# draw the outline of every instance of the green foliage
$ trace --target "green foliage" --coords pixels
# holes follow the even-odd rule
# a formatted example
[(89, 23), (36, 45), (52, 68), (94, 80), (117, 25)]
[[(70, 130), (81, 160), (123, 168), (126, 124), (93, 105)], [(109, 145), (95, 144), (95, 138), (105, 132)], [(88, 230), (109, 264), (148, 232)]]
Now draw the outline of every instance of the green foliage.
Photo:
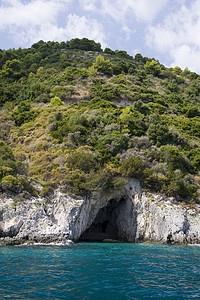
[(1, 183), (1, 187), (3, 190), (4, 191), (10, 191), (15, 193), (19, 193), (23, 191), (27, 191), (28, 192), (33, 196), (37, 196), (37, 192), (35, 188), (33, 188), (27, 180), (23, 177), (16, 177), (12, 175), (7, 175), (2, 179)]
[(115, 84), (123, 84), (124, 85), (128, 84), (128, 83), (125, 76), (122, 74), (120, 74), (118, 75), (109, 81)]
[(40, 196), (42, 197), (49, 198), (53, 196), (54, 195), (55, 185), (51, 182), (47, 182), (43, 187), (41, 191), (40, 192)]
[(184, 178), (182, 173), (178, 170), (170, 174), (170, 182), (168, 186), (167, 187), (167, 194), (168, 194), (175, 197), (180, 196), (183, 198), (191, 197), (196, 195), (197, 188), (196, 186), (192, 184), (188, 184), (184, 182)]
[(191, 171), (191, 167), (189, 162), (183, 154), (178, 147), (170, 145), (165, 145), (167, 146), (161, 146), (160, 151), (161, 149), (161, 161), (167, 162), (168, 168), (170, 171), (174, 171), (177, 169), (181, 170), (182, 172), (186, 172)]
[(127, 149), (128, 145), (128, 137), (120, 133), (110, 133), (112, 134), (107, 134), (103, 136), (102, 136), (98, 139), (97, 148), (98, 149), (101, 151), (105, 151), (105, 150), (109, 153), (114, 156), (121, 152), (122, 152), (123, 149)]
[(190, 118), (199, 117), (200, 115), (200, 111), (198, 107), (199, 106), (192, 106), (194, 107), (188, 106), (184, 106), (182, 109), (183, 115), (184, 113), (186, 117)]
[[(199, 75), (186, 69), (182, 71), (179, 67), (167, 68), (154, 59), (137, 54), (134, 58), (125, 51), (106, 48), (103, 52), (99, 43), (83, 38), (60, 43), (40, 41), (28, 49), (18, 49), (0, 50), (0, 104), (2, 108), (0, 118), (0, 139), (8, 141), (13, 150), (4, 143), (0, 141), (0, 180), (5, 179), (1, 188), (10, 186), (15, 192), (28, 189), (29, 185), (24, 182), (20, 175), (42, 180), (44, 187), (40, 195), (50, 198), (57, 186), (62, 185), (70, 192), (81, 194), (96, 189), (105, 188), (116, 189), (126, 184), (125, 176), (135, 177), (139, 179), (143, 187), (178, 197), (181, 196), (186, 202), (197, 197), (199, 186), (198, 180), (200, 165), (200, 112), (199, 108), (200, 96)], [(27, 167), (17, 160), (30, 161)], [(31, 127), (23, 123), (31, 121)]]
[(62, 184), (64, 184), (67, 189), (68, 192), (73, 193), (77, 195), (83, 195), (83, 194), (86, 189), (85, 185), (86, 183), (86, 177), (84, 172), (78, 171), (77, 170), (68, 173), (66, 178), (63, 180)]
[[(104, 189), (109, 189), (114, 188), (113, 181), (116, 179), (113, 179), (113, 175), (111, 171), (108, 167), (106, 167), (94, 172), (92, 169), (86, 181), (81, 185), (82, 187), (83, 188), (89, 191)], [(118, 184), (117, 189), (119, 186)]]
[(200, 87), (198, 82), (193, 81), (184, 91), (187, 96), (194, 99), (198, 96), (199, 96), (200, 91)]
[(80, 39), (76, 38), (71, 40), (67, 43), (67, 46), (71, 49), (77, 49), (89, 51), (96, 51), (100, 52), (102, 51), (100, 43), (96, 43), (92, 40), (90, 40), (86, 38)]
[(50, 102), (51, 105), (55, 106), (59, 106), (64, 105), (64, 102), (62, 101), (61, 100), (59, 97), (56, 96), (52, 98)]
[(22, 71), (21, 63), (20, 61), (16, 59), (11, 59), (13, 60), (7, 60), (3, 67), (2, 66), (2, 71), (0, 72), (0, 76), (8, 78), (19, 79), (21, 76), (21, 69)]
[(20, 166), (21, 164), (15, 160), (12, 149), (8, 146), (2, 141), (0, 141), (0, 180), (2, 180), (5, 176), (12, 175), (16, 175), (20, 169)]
[(179, 89), (178, 85), (172, 82), (168, 83), (167, 87), (170, 93), (178, 93)]
[(200, 171), (200, 149), (198, 148), (194, 149), (192, 149), (188, 152), (187, 157), (190, 159), (192, 167), (193, 167), (196, 172), (198, 172), (199, 169)]
[(26, 122), (32, 121), (33, 120), (38, 116), (39, 112), (38, 110), (33, 111), (29, 110), (31, 109), (31, 106), (29, 101), (22, 101), (18, 106), (17, 110), (12, 113), (12, 117), (14, 120), (16, 125), (19, 126)]
[(150, 118), (150, 123), (147, 133), (150, 139), (155, 145), (159, 146), (167, 144), (171, 142), (172, 136), (170, 132), (167, 124), (164, 118), (161, 117), (157, 114), (153, 114)]
[(100, 97), (101, 99), (110, 100), (110, 101), (116, 99), (120, 96), (120, 90), (115, 86), (113, 86), (108, 84), (106, 85), (96, 85), (92, 88), (90, 90), (90, 94), (92, 98), (95, 97)]
[(67, 157), (66, 162), (66, 166), (71, 170), (80, 170), (86, 173), (89, 173), (91, 169), (94, 170), (98, 167), (98, 163), (97, 159), (93, 153), (89, 152), (82, 152), (76, 151), (78, 152), (74, 152)]
[(183, 101), (181, 97), (182, 96), (176, 93), (170, 93), (167, 99), (167, 103), (168, 102), (171, 104), (182, 104), (183, 102)]
[[(146, 125), (144, 122), (144, 115), (133, 108), (135, 107), (130, 106), (125, 108), (124, 108), (119, 118), (120, 118), (120, 121), (123, 126), (123, 128), (127, 130), (132, 135), (140, 136), (144, 134), (146, 130)], [(139, 106), (138, 108), (140, 109)]]
[(102, 74), (109, 75), (109, 76), (112, 75), (113, 70), (112, 69), (112, 65), (110, 61), (109, 60), (105, 60), (103, 56), (101, 55), (99, 55), (96, 59), (92, 66), (90, 71), (95, 73), (97, 72)]
[(8, 187), (13, 188), (17, 185), (18, 185), (19, 182), (17, 178), (11, 175), (9, 175), (5, 176), (2, 180), (2, 183), (6, 185)]
[(119, 178), (114, 179), (112, 182), (114, 189), (119, 189), (123, 186), (127, 184), (128, 182), (125, 178), (121, 177), (117, 177)]
[(88, 105), (90, 108), (91, 109), (102, 109), (100, 110), (104, 109), (109, 110), (116, 109), (117, 107), (115, 103), (105, 100), (104, 100), (99, 97), (94, 97), (88, 104)]
[(153, 191), (158, 191), (162, 189), (162, 182), (158, 177), (156, 174), (154, 174), (153, 170), (150, 168), (146, 168), (143, 172), (143, 182), (142, 180), (143, 186), (144, 186), (149, 189)]
[(0, 158), (3, 162), (4, 161), (8, 160), (13, 161), (15, 160), (12, 149), (8, 146), (2, 141), (0, 141)]
[(5, 191), (9, 190), (13, 192), (22, 192), (20, 191), (25, 190), (27, 191), (33, 195), (36, 195), (36, 190), (28, 183), (24, 177), (18, 176), (16, 175), (20, 173), (25, 173), (25, 166), (23, 166), (23, 164), (16, 160), (13, 154), (12, 149), (8, 146), (2, 141), (0, 141), (0, 172), (1, 190), (2, 188), (4, 192)]
[(105, 53), (113, 55), (115, 54), (115, 51), (113, 51), (109, 48), (107, 46), (104, 50), (104, 54)]
[(160, 74), (161, 70), (161, 68), (158, 62), (154, 60), (150, 61), (147, 61), (145, 65), (144, 64), (144, 69), (149, 73), (153, 74), (154, 76), (158, 76)]
[(140, 157), (130, 157), (123, 161), (120, 167), (120, 171), (122, 175), (123, 176), (127, 177), (131, 177), (141, 179), (143, 176), (143, 165), (141, 160)]

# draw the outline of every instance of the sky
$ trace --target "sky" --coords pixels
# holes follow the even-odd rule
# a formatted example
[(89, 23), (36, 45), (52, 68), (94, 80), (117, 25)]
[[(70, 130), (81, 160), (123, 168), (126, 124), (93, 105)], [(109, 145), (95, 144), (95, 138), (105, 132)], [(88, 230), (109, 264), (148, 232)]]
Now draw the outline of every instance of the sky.
[(106, 46), (114, 50), (125, 50), (132, 56), (139, 53), (150, 58), (154, 58), (167, 67), (179, 66), (183, 69), (188, 68), (189, 70), (200, 74), (200, 0), (0, 0), (0, 48), (5, 50), (11, 48), (25, 48), (29, 47), (34, 43), (40, 40), (47, 41), (68, 41), (73, 38), (81, 38), (85, 37), (101, 43), (103, 50)]

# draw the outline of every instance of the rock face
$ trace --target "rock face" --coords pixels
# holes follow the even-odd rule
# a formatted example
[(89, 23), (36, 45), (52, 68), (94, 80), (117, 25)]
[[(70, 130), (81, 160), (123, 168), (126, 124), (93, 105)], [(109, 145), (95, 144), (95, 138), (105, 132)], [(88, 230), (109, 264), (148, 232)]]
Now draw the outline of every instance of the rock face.
[(59, 190), (55, 191), (54, 200), (48, 201), (42, 198), (32, 198), (25, 200), (15, 201), (11, 198), (2, 198), (0, 204), (0, 244), (15, 244), (37, 242), (47, 243), (52, 242), (61, 242), (65, 243), (68, 240), (79, 241), (77, 240), (92, 241), (117, 240), (130, 242), (149, 241), (154, 242), (187, 244), (200, 243), (200, 206), (195, 204), (195, 208), (184, 207), (176, 203), (173, 198), (168, 200), (159, 195), (142, 193), (140, 185), (137, 180), (129, 179), (127, 184), (118, 190), (110, 191), (101, 190), (92, 192), (90, 196), (83, 198), (74, 198), (60, 192)]

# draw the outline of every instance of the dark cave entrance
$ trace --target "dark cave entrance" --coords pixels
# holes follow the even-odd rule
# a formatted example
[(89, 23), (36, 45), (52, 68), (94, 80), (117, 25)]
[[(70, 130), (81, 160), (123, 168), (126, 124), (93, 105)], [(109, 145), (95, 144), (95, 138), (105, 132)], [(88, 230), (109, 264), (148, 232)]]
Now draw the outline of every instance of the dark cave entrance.
[(118, 214), (120, 206), (124, 204), (125, 203), (125, 199), (121, 199), (119, 202), (113, 199), (108, 202), (107, 206), (104, 207), (100, 209), (94, 221), (88, 229), (85, 232), (84, 231), (80, 237), (79, 241), (92, 242), (101, 242), (105, 240), (116, 240), (121, 241), (119, 231), (117, 219), (118, 219)]

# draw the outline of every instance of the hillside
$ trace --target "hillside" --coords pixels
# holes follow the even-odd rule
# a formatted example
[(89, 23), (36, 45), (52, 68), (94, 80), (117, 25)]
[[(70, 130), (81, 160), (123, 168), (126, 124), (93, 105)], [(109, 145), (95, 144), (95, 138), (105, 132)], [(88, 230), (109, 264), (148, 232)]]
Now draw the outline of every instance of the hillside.
[[(0, 50), (0, 181), (1, 193), (13, 193), (17, 201), (28, 197), (29, 193), (46, 197), (50, 199), (57, 187), (70, 194), (85, 195), (96, 189), (119, 189), (129, 177), (138, 179), (142, 185), (143, 189), (158, 192), (169, 197), (174, 196), (177, 200), (192, 204), (200, 203), (200, 178), (199, 174), (200, 162), (200, 75), (186, 69), (182, 71), (179, 67), (167, 68), (154, 59), (137, 54), (134, 58), (121, 50), (101, 49), (101, 45), (86, 39), (74, 39), (65, 43), (39, 41), (28, 49), (18, 49)], [(36, 182), (42, 186), (41, 190), (36, 189)]]

